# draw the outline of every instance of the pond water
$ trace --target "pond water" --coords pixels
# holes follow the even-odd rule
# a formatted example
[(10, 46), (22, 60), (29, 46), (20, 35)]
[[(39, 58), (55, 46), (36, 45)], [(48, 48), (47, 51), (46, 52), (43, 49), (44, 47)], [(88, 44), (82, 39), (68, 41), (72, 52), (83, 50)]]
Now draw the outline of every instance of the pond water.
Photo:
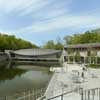
[[(10, 96), (15, 94), (16, 92), (21, 91), (25, 89), (37, 89), (46, 88), (52, 76), (52, 73), (50, 72), (48, 67), (44, 66), (45, 67), (31, 65), (27, 64), (29, 65), (23, 65), (17, 64), (9, 65), (9, 68), (8, 66), (8, 62), (7, 64), (5, 63), (4, 65), (0, 66), (0, 96)], [(11, 69), (10, 67), (11, 65)]]

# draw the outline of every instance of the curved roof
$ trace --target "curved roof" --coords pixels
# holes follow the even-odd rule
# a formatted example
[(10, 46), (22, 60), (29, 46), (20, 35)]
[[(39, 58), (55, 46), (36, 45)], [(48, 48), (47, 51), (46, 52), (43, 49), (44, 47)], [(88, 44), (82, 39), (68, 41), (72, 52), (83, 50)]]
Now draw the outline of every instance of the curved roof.
[(61, 53), (62, 51), (61, 50), (57, 50), (47, 49), (22, 49), (20, 50), (12, 51), (13, 53), (21, 55), (32, 55), (30, 56), (34, 55), (32, 56), (44, 55), (48, 55), (57, 53)]

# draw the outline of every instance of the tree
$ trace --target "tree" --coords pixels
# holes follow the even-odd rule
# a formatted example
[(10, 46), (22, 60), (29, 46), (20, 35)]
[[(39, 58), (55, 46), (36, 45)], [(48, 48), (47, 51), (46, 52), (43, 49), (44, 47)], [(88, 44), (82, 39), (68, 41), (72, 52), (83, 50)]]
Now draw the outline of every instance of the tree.
[(70, 41), (71, 43), (71, 39), (72, 37), (67, 35), (67, 36), (64, 37), (65, 44), (68, 45), (66, 44), (71, 44)]
[(60, 37), (57, 37), (57, 39), (55, 45), (55, 49), (58, 50), (62, 50), (64, 46), (63, 47), (63, 43)]
[(62, 50), (63, 48), (63, 44), (60, 38), (58, 37), (55, 43), (53, 40), (50, 40), (43, 45), (43, 48), (47, 49), (51, 49)]
[(100, 43), (100, 30), (99, 32), (91, 31), (87, 31), (87, 32), (80, 34), (75, 34), (71, 36), (65, 36), (64, 39), (66, 44), (79, 44), (92, 43)]
[(76, 62), (80, 62), (81, 58), (81, 56), (79, 51), (76, 51), (75, 58)]
[(53, 40), (50, 40), (44, 44), (43, 48), (48, 49), (55, 49), (55, 44)]
[(0, 34), (0, 48), (1, 50), (10, 49), (11, 50), (12, 49), (13, 50), (18, 49), (31, 48), (37, 48), (37, 46), (36, 45), (24, 40), (17, 38), (13, 35)]

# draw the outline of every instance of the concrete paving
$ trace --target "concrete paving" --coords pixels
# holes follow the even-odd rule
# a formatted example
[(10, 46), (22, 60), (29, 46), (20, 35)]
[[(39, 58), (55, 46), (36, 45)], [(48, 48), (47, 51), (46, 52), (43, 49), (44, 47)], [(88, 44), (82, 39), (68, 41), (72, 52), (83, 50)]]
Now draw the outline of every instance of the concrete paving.
[[(93, 89), (96, 88), (100, 88), (100, 69), (87, 69), (87, 71), (84, 71), (84, 77), (82, 77), (82, 71), (83, 73), (82, 67), (81, 65), (75, 64), (66, 64), (66, 63), (63, 65), (65, 66), (60, 69), (59, 70), (54, 68), (55, 69), (51, 69), (54, 71), (55, 71), (55, 72), (46, 91), (45, 96), (46, 94), (46, 99), (59, 95), (63, 93), (70, 92), (68, 91), (72, 91), (74, 92), (68, 93), (65, 95), (64, 94), (63, 100), (81, 100), (81, 96), (79, 92), (78, 94), (78, 91), (74, 91), (75, 90), (81, 88), (83, 88), (83, 90)], [(99, 100), (100, 98), (97, 97), (97, 93), (95, 93), (94, 98), (94, 100)], [(61, 97), (57, 97), (59, 98), (51, 99), (54, 100), (61, 100)], [(90, 95), (90, 98), (92, 98), (92, 95)], [(83, 99), (86, 100), (84, 99), (88, 100), (88, 98)]]

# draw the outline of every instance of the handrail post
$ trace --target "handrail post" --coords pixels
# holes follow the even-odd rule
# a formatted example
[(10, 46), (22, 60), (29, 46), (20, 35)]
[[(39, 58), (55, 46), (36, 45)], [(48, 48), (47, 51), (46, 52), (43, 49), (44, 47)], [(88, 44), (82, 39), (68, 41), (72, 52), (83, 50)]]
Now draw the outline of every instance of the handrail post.
[(25, 90), (24, 92), (24, 100), (25, 100), (26, 96)]
[(100, 87), (99, 89), (99, 100), (100, 100)]
[(90, 100), (90, 90), (88, 90), (88, 100)]
[(7, 96), (5, 96), (5, 100), (7, 100)]
[(83, 100), (83, 88), (80, 88), (81, 92), (80, 90), (81, 94), (81, 100)]
[(61, 100), (63, 100), (63, 93), (61, 96)]

